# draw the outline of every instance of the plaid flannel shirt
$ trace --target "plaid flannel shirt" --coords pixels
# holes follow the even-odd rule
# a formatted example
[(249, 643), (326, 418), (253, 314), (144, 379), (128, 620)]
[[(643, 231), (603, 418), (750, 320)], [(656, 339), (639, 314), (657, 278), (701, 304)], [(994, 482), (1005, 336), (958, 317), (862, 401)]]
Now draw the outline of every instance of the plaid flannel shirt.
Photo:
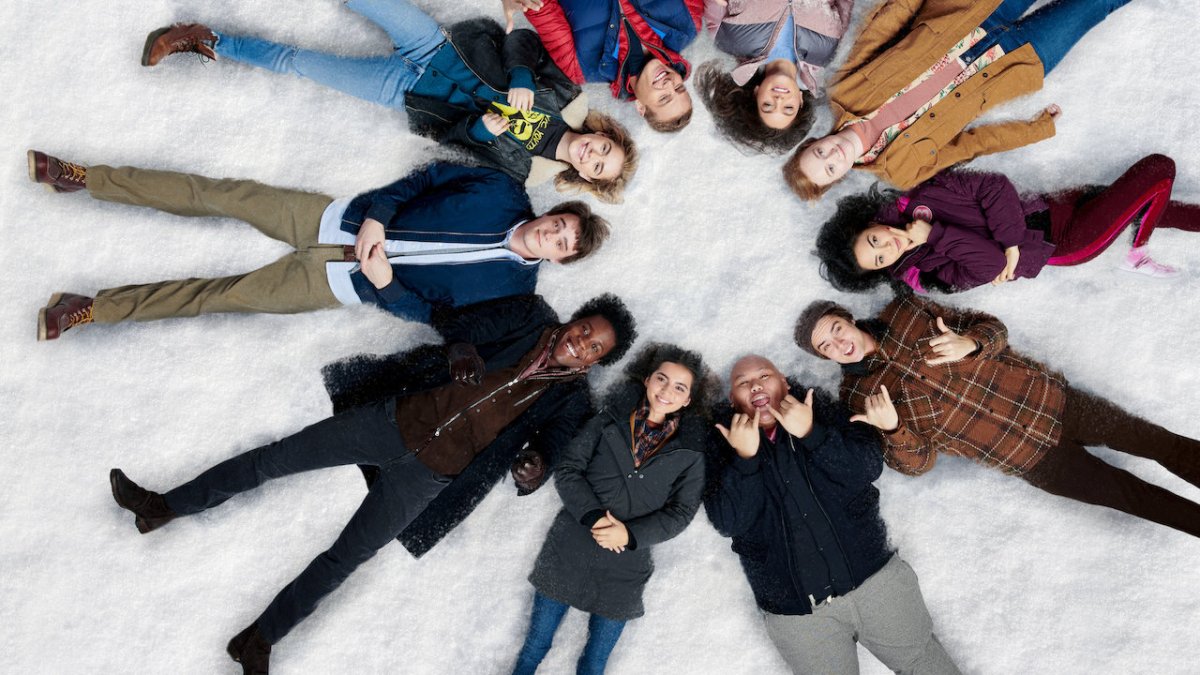
[[(841, 397), (854, 412), (864, 412), (866, 397), (878, 392), (880, 385), (886, 385), (898, 412), (901, 425), (893, 433), (883, 433), (885, 458), (890, 467), (908, 475), (921, 475), (934, 467), (939, 451), (959, 455), (1017, 476), (1031, 470), (1059, 440), (1066, 385), (1064, 377), (1007, 348), (1007, 329), (997, 318), (982, 313), (949, 309), (915, 297), (894, 299), (877, 318), (886, 325), (886, 333), (878, 339), (879, 348), (862, 362), (863, 369), (846, 369), (841, 386)], [(950, 330), (975, 340), (981, 349), (957, 362), (934, 366), (925, 363), (929, 340), (941, 334), (935, 322), (940, 315)]]

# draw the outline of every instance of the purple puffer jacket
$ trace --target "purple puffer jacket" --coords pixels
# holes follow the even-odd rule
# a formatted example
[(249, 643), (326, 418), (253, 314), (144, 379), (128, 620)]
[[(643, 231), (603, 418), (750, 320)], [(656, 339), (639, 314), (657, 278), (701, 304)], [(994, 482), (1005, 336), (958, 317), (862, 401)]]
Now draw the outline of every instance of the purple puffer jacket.
[(1041, 197), (1022, 199), (1008, 178), (999, 174), (962, 171), (945, 171), (905, 193), (899, 198), (882, 206), (875, 218), (881, 224), (903, 228), (912, 220), (921, 219), (931, 223), (932, 230), (926, 243), (905, 254), (892, 267), (889, 273), (920, 291), (919, 273), (928, 273), (959, 291), (991, 282), (1003, 269), (1006, 263), (1004, 249), (1015, 244), (1021, 252), (1014, 276), (1025, 278), (1036, 277), (1053, 252), (1055, 245), (1044, 240), (1041, 231), (1027, 228), (1025, 216), (1049, 208)]

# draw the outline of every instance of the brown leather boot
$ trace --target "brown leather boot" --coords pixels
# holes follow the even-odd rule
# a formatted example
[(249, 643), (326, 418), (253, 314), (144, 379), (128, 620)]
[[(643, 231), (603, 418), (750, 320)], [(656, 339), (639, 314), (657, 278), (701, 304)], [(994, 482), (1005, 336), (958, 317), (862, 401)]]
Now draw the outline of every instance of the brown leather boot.
[(86, 167), (76, 163), (68, 162), (35, 150), (27, 150), (28, 173), (31, 181), (45, 185), (48, 190), (55, 192), (72, 192), (86, 189)]
[(114, 499), (119, 506), (136, 514), (135, 525), (140, 533), (145, 534), (164, 525), (178, 516), (168, 507), (163, 496), (158, 493), (146, 490), (132, 481), (119, 469), (114, 468), (110, 472), (110, 486)]
[(206, 26), (199, 24), (176, 24), (153, 31), (149, 34), (146, 41), (141, 62), (142, 66), (154, 66), (168, 55), (184, 52), (193, 52), (214, 61), (217, 57), (213, 49), (217, 39), (215, 34)]
[(227, 652), (234, 661), (241, 664), (243, 668), (243, 675), (268, 675), (269, 662), (272, 645), (263, 638), (255, 622), (231, 639), (227, 646)]
[(93, 322), (93, 298), (81, 295), (66, 293), (57, 293), (52, 295), (47, 305), (39, 311), (38, 324), (38, 341), (55, 340), (64, 332), (77, 326)]

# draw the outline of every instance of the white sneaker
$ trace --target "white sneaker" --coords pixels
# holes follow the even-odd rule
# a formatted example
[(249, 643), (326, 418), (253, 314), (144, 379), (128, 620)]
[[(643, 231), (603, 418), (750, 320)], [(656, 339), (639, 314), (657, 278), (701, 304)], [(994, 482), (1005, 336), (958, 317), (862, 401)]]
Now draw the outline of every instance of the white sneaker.
[(1173, 267), (1156, 262), (1152, 259), (1144, 246), (1131, 249), (1119, 266), (1121, 270), (1145, 275), (1157, 278), (1168, 278), (1177, 275), (1178, 271)]

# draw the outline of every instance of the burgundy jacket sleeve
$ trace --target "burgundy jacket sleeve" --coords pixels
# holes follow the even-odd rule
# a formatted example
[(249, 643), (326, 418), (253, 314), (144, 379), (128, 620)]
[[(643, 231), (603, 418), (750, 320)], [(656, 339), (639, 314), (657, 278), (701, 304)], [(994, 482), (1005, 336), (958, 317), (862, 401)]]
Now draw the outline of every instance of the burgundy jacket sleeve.
[(991, 282), (1005, 266), (1006, 258), (1000, 245), (974, 231), (959, 227), (948, 227), (939, 223), (934, 223), (927, 245), (933, 247), (934, 257), (942, 262), (928, 271), (933, 273), (942, 281), (959, 290), (965, 290)]
[(1021, 244), (1025, 240), (1026, 230), (1023, 208), (1015, 187), (1008, 178), (1000, 174), (960, 171), (952, 172), (944, 177), (945, 185), (973, 199), (983, 213), (986, 224), (994, 239), (1000, 244), (1002, 249)]
[(545, 0), (542, 9), (526, 11), (525, 16), (537, 32), (545, 48), (555, 63), (570, 80), (578, 84), (585, 84), (585, 79), (577, 55), (572, 30), (563, 9), (557, 0)]

